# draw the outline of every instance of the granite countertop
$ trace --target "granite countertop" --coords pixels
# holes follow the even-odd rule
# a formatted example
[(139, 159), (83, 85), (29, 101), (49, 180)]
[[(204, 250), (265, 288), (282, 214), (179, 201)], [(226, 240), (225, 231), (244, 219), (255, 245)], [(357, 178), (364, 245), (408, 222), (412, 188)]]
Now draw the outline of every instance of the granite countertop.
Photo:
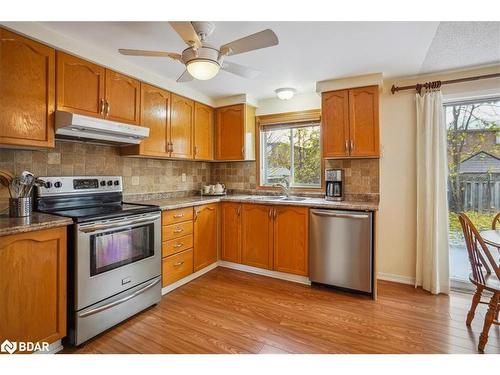
[(8, 216), (8, 213), (0, 213), (0, 236), (4, 236), (21, 233), (58, 227), (70, 225), (74, 222), (71, 219), (58, 216), (34, 212), (29, 217), (17, 218), (12, 218)]
[(322, 198), (308, 198), (298, 201), (289, 201), (273, 199), (273, 196), (249, 195), (229, 195), (225, 196), (217, 196), (212, 197), (208, 196), (197, 196), (181, 198), (173, 198), (133, 201), (128, 203), (138, 203), (158, 205), (163, 210), (169, 210), (201, 205), (223, 201), (261, 204), (304, 206), (314, 208), (341, 209), (350, 210), (363, 210), (374, 211), (378, 210), (378, 203), (357, 201), (343, 201), (339, 202), (331, 201), (327, 201)]

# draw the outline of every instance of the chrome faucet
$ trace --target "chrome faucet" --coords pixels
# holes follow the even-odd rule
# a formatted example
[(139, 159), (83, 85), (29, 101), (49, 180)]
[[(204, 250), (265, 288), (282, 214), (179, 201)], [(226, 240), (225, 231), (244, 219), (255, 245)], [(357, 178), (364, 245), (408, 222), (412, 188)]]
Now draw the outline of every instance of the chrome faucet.
[(290, 195), (290, 183), (288, 179), (287, 178), (283, 178), (283, 182), (281, 183), (277, 183), (273, 184), (273, 187), (277, 187), (281, 189), (284, 195), (288, 198)]

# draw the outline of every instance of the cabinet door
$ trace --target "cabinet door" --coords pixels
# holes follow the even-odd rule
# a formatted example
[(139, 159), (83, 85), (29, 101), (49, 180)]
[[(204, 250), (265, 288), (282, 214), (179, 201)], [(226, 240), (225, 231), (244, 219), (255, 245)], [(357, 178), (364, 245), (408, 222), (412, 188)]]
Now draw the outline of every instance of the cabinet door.
[(242, 208), (240, 203), (223, 202), (221, 205), (221, 219), (222, 223), (221, 234), (221, 239), (222, 243), (221, 250), (221, 259), (230, 262), (241, 263), (241, 210)]
[(171, 116), (170, 129), (171, 157), (178, 158), (185, 158), (189, 159), (193, 158), (193, 135), (194, 113), (194, 103), (193, 101), (177, 95), (172, 94)]
[(194, 129), (194, 158), (198, 160), (213, 160), (213, 139), (214, 117), (214, 113), (213, 109), (205, 105), (195, 102)]
[(349, 97), (348, 90), (327, 92), (322, 94), (322, 109), (323, 157), (342, 157), (349, 156), (349, 108), (348, 103)]
[(41, 147), (54, 147), (54, 113), (55, 91), (55, 51), (51, 48), (16, 34), (0, 28), (0, 144)]
[(52, 229), (0, 237), (0, 338), (7, 338), (12, 341), (54, 342), (66, 335), (66, 227)]
[(141, 125), (150, 128), (149, 137), (143, 140), (141, 144), (141, 154), (152, 156), (168, 156), (168, 149), (167, 145), (168, 139), (168, 130), (170, 118), (170, 93), (159, 88), (143, 83), (141, 86)]
[(113, 121), (122, 122), (133, 124), (139, 124), (140, 120), (140, 81), (114, 71), (107, 69), (105, 71), (105, 97), (107, 104), (105, 112), (106, 114), (106, 118)]
[(379, 119), (378, 86), (370, 86), (368, 87), (349, 89), (349, 111), (350, 133), (350, 138), (352, 142), (350, 156), (363, 157), (379, 157)]
[(273, 241), (272, 218), (272, 207), (258, 204), (242, 204), (242, 219), (241, 223), (242, 229), (242, 263), (251, 266), (267, 269), (273, 269)]
[(97, 117), (103, 117), (104, 113), (104, 104), (105, 68), (71, 55), (58, 51), (57, 54), (57, 109), (64, 111)]
[(217, 204), (208, 204), (194, 208), (194, 226), (193, 230), (194, 234), (194, 272), (195, 272), (217, 261)]
[(274, 270), (289, 273), (306, 276), (308, 275), (308, 208), (302, 207), (289, 206), (287, 207), (278, 207), (274, 208), (275, 212), (274, 219)]
[(216, 109), (216, 160), (244, 160), (244, 145), (245, 123), (245, 111), (244, 104), (237, 105), (226, 107)]

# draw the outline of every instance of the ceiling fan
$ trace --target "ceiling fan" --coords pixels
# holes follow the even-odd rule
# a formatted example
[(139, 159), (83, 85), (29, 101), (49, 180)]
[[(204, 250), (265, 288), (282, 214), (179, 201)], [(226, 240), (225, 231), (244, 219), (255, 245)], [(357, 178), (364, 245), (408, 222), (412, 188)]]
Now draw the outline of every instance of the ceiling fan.
[(277, 36), (272, 30), (268, 29), (252, 34), (224, 45), (217, 49), (206, 42), (206, 38), (214, 31), (214, 24), (210, 22), (169, 22), (172, 27), (186, 43), (189, 47), (184, 50), (181, 54), (171, 52), (153, 51), (129, 49), (121, 49), (117, 50), (123, 55), (161, 57), (167, 57), (180, 62), (186, 66), (186, 70), (183, 73), (177, 80), (177, 82), (185, 82), (190, 81), (194, 78), (200, 80), (208, 80), (216, 76), (220, 69), (245, 78), (254, 78), (260, 73), (257, 70), (231, 62), (225, 61), (225, 57), (273, 46), (279, 43)]

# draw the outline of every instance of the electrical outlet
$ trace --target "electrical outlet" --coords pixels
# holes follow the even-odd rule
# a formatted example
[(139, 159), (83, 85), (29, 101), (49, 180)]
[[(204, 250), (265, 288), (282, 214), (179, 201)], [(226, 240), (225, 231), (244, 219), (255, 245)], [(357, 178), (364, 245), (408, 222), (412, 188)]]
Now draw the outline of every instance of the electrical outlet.
[(181, 177), (181, 181), (184, 182), (188, 181), (187, 180), (186, 174), (184, 173), (182, 173)]

